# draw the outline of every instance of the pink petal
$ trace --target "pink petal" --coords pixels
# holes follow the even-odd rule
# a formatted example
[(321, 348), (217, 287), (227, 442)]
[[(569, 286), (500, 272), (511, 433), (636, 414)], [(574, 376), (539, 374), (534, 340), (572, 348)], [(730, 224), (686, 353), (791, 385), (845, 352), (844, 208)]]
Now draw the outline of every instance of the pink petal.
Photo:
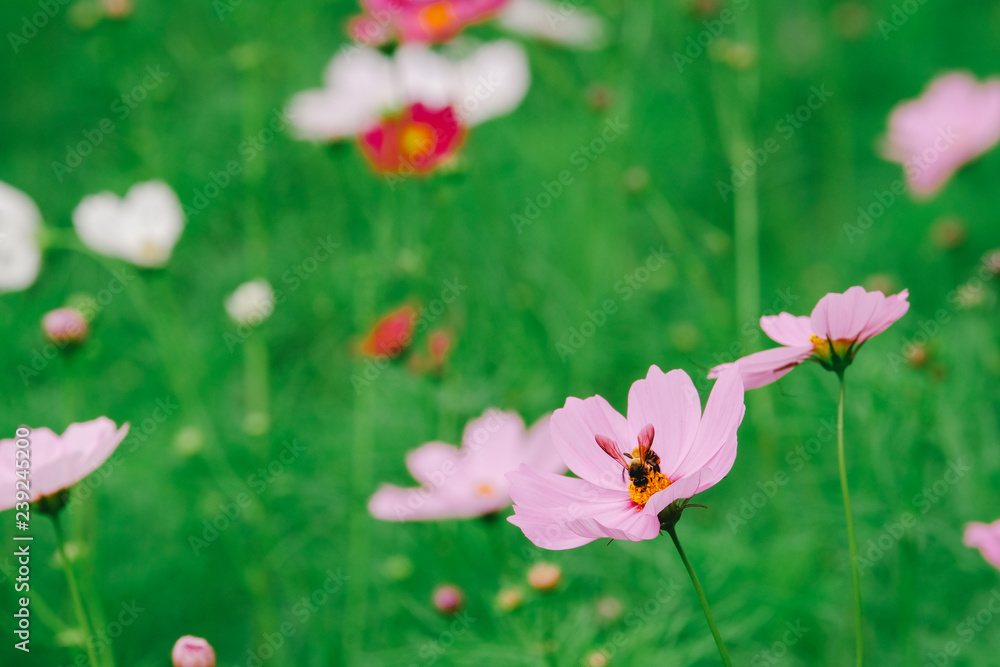
[(525, 429), (523, 420), (517, 413), (488, 409), (483, 415), (468, 422), (463, 432), (460, 459), (463, 464), (462, 474), (467, 477), (500, 477), (513, 470), (525, 461)]
[(551, 414), (547, 414), (537, 420), (527, 433), (525, 441), (525, 454), (523, 462), (536, 469), (560, 474), (566, 472), (567, 468), (555, 447), (551, 434)]
[(788, 346), (800, 346), (811, 345), (810, 338), (813, 334), (809, 316), (795, 316), (784, 312), (774, 316), (763, 316), (760, 321), (761, 328), (771, 339), (780, 344)]
[(861, 332), (859, 340), (864, 341), (882, 332), (908, 312), (910, 305), (908, 301), (908, 290), (904, 290), (898, 294), (885, 298)]
[(473, 495), (461, 496), (438, 489), (418, 488), (403, 488), (389, 484), (383, 484), (369, 500), (368, 509), (372, 516), (378, 519), (388, 521), (418, 521), (476, 517), (491, 511), (501, 510), (510, 503), (505, 494), (501, 502), (487, 502)]
[(727, 369), (735, 367), (739, 369), (745, 389), (749, 390), (761, 387), (778, 380), (812, 355), (814, 348), (812, 344), (808, 346), (781, 347), (763, 351), (746, 356), (732, 363), (724, 364), (714, 367), (709, 373), (708, 377), (712, 379), (720, 377)]
[(568, 528), (575, 533), (595, 539), (602, 538), (625, 540), (636, 542), (655, 538), (659, 535), (660, 529), (659, 522), (655, 515), (629, 510), (622, 512), (622, 516), (609, 525), (592, 518), (578, 519), (567, 524)]
[[(653, 424), (655, 431), (653, 449), (661, 460), (661, 469), (665, 474), (674, 469), (690, 449), (701, 418), (701, 402), (695, 386), (688, 375), (683, 370), (673, 370), (665, 374), (655, 365), (650, 367), (645, 379), (636, 381), (630, 389), (628, 400), (628, 422), (632, 433), (637, 434), (648, 424)], [(625, 451), (632, 451), (636, 442), (623, 443)]]
[(459, 449), (451, 445), (439, 442), (429, 442), (409, 452), (406, 457), (406, 465), (412, 476), (423, 485), (433, 488), (442, 486), (446, 480), (454, 476), (456, 471), (462, 466), (463, 460)]
[(611, 438), (630, 451), (627, 445), (630, 435), (628, 424), (625, 418), (616, 411), (601, 396), (594, 396), (584, 400), (571, 397), (567, 399), (564, 407), (556, 410), (552, 416), (550, 429), (557, 452), (570, 470), (583, 479), (610, 489), (622, 489), (622, 466), (607, 455), (596, 443), (595, 435), (603, 435)]
[(707, 467), (711, 467), (713, 475), (702, 480), (698, 491), (709, 488), (728, 474), (736, 458), (737, 446), (736, 433), (745, 413), (743, 381), (737, 369), (730, 369), (721, 375), (711, 392), (691, 450), (672, 476), (668, 474), (669, 479), (683, 478)]
[(1000, 569), (1000, 519), (990, 524), (973, 522), (966, 525), (964, 536), (964, 545), (971, 547), (978, 548), (986, 560), (995, 567)]
[(644, 511), (656, 515), (676, 500), (692, 498), (702, 489), (702, 479), (708, 480), (713, 474), (710, 469), (705, 468), (678, 480), (673, 482), (668, 488), (653, 495), (644, 507)]

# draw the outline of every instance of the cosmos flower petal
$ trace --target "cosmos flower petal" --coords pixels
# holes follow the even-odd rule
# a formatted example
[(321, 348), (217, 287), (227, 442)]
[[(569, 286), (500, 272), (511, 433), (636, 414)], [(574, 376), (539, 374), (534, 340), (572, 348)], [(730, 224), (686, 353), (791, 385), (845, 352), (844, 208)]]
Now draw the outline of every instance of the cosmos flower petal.
[(613, 523), (606, 525), (597, 519), (591, 518), (577, 519), (566, 524), (567, 528), (576, 533), (587, 537), (626, 540), (634, 542), (655, 538), (660, 532), (660, 526), (659, 521), (655, 515), (636, 511), (632, 509), (625, 509), (620, 517), (613, 517)]
[(802, 346), (811, 345), (810, 339), (813, 334), (810, 317), (806, 316), (796, 316), (783, 312), (777, 315), (761, 317), (760, 322), (761, 329), (773, 340), (781, 345), (792, 346)]
[(612, 439), (629, 451), (633, 448), (629, 440), (630, 434), (627, 420), (611, 407), (606, 400), (598, 395), (582, 400), (571, 397), (567, 399), (564, 407), (554, 413), (551, 419), (551, 433), (555, 447), (561, 458), (573, 473), (592, 483), (609, 488), (621, 487), (622, 466), (596, 445), (596, 436), (601, 435)]
[[(102, 465), (127, 435), (129, 428), (128, 423), (119, 428), (106, 416), (91, 421), (70, 425), (61, 436), (46, 428), (33, 429), (29, 435), (32, 459), (30, 497), (32, 501), (68, 488), (86, 477)], [(0, 511), (14, 507), (15, 501), (15, 483), (17, 479), (13, 465), (16, 439), (0, 440), (0, 461), (10, 462), (0, 467)]]
[(644, 511), (656, 515), (676, 500), (683, 499), (689, 499), (705, 488), (712, 485), (704, 483), (715, 476), (710, 469), (704, 468), (673, 483), (666, 489), (653, 495), (645, 506)]
[(551, 414), (547, 414), (537, 420), (527, 433), (525, 444), (525, 455), (524, 462), (530, 466), (540, 470), (560, 473), (565, 471), (566, 467), (552, 441), (550, 433), (551, 425)]
[(446, 471), (455, 470), (461, 461), (460, 452), (458, 448), (442, 442), (428, 442), (409, 452), (406, 457), (406, 466), (411, 475), (420, 483), (429, 486), (440, 486), (442, 477)]
[[(628, 421), (632, 434), (638, 434), (648, 423), (655, 427), (653, 450), (660, 458), (660, 469), (666, 474), (675, 469), (691, 448), (701, 419), (701, 404), (699, 395), (691, 379), (684, 371), (676, 370), (665, 373), (655, 365), (650, 367), (646, 378), (633, 383), (628, 396)], [(636, 444), (630, 441), (624, 449), (630, 452)]]
[(413, 488), (404, 488), (389, 484), (382, 484), (368, 502), (368, 510), (375, 518), (386, 521), (422, 521), (455, 518), (470, 518), (501, 509), (507, 505), (506, 498), (497, 506), (485, 505), (474, 497), (458, 498), (451, 496), (443, 489), (417, 487)]
[(37, 239), (41, 226), (41, 214), (34, 201), (23, 192), (0, 181), (0, 292), (21, 291), (31, 286), (37, 278), (41, 265), (42, 253)]
[(526, 95), (530, 85), (530, 70), (526, 53), (520, 45), (507, 40), (499, 40), (479, 47), (476, 51), (458, 64), (458, 76), (455, 103), (460, 119), (465, 125), (472, 126), (509, 113), (518, 107)]
[(579, 547), (593, 541), (596, 537), (586, 537), (570, 530), (564, 526), (551, 521), (546, 517), (533, 517), (522, 514), (518, 514), (508, 517), (508, 521), (512, 524), (519, 527), (527, 538), (535, 545), (550, 550), (562, 550)]
[(585, 8), (574, 6), (570, 12), (563, 11), (560, 5), (544, 0), (511, 0), (500, 15), (498, 21), (501, 25), (510, 30), (526, 36), (534, 37), (554, 43), (570, 45), (588, 49), (598, 48), (602, 44), (604, 37), (604, 25), (600, 18)]
[(700, 489), (707, 488), (728, 474), (735, 460), (736, 454), (736, 432), (745, 414), (744, 387), (739, 369), (729, 369), (721, 374), (711, 392), (691, 450), (673, 474), (664, 469), (670, 479), (688, 476), (703, 468), (711, 466), (716, 475), (712, 480), (703, 480), (707, 485)]
[(781, 378), (812, 355), (814, 348), (811, 344), (807, 346), (779, 347), (752, 354), (742, 358), (735, 362), (719, 365), (712, 369), (709, 374), (710, 379), (718, 378), (729, 368), (736, 367), (740, 370), (745, 390), (754, 389), (771, 383)]
[(884, 331), (908, 312), (910, 305), (908, 301), (908, 290), (904, 289), (901, 293), (884, 298), (860, 333), (859, 340), (864, 341)]
[(967, 546), (979, 549), (983, 557), (993, 566), (1000, 569), (1000, 519), (990, 524), (975, 522), (968, 523), (965, 528), (963, 543)]

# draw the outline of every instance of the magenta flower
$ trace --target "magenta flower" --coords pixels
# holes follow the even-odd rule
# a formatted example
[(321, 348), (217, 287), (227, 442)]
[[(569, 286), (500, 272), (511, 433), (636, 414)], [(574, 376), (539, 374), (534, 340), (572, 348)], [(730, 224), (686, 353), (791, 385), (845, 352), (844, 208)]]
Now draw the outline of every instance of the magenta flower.
[(554, 472), (563, 472), (567, 469), (550, 443), (548, 415), (540, 419), (526, 433), (523, 421), (516, 413), (490, 410), (468, 423), (463, 434), (461, 448), (438, 442), (427, 443), (407, 454), (406, 464), (413, 477), (423, 485), (418, 488), (403, 488), (389, 484), (382, 485), (370, 499), (369, 510), (374, 517), (388, 521), (416, 521), (475, 517), (502, 510), (510, 505), (509, 484), (505, 474), (526, 463)]
[[(19, 429), (17, 438), (0, 440), (0, 511), (16, 507), (16, 488), (23, 488), (18, 483), (26, 477), (30, 480), (29, 497), (23, 502), (32, 502), (54, 495), (80, 481), (103, 464), (125, 437), (129, 428), (128, 423), (119, 428), (108, 418), (102, 417), (88, 422), (71, 424), (60, 437), (46, 427), (33, 430)], [(15, 453), (27, 449), (28, 474), (22, 475), (25, 468), (16, 463), (26, 458)]]
[(964, 544), (970, 547), (978, 548), (985, 559), (996, 568), (1000, 569), (1000, 519), (990, 524), (974, 522), (965, 525)]
[(735, 367), (740, 370), (745, 388), (752, 389), (766, 385), (782, 377), (803, 361), (813, 358), (825, 368), (840, 373), (849, 365), (864, 342), (885, 330), (909, 310), (908, 289), (889, 297), (880, 292), (868, 292), (858, 285), (841, 294), (831, 293), (823, 297), (813, 309), (811, 316), (795, 316), (784, 312), (774, 316), (763, 316), (760, 321), (761, 327), (770, 338), (784, 346), (752, 354), (731, 363), (722, 364), (711, 369), (708, 378), (717, 378), (727, 369)]
[(916, 195), (930, 196), (939, 190), (961, 166), (993, 148), (1000, 140), (1000, 79), (994, 77), (980, 84), (972, 75), (960, 72), (951, 72), (934, 79), (920, 98), (900, 103), (890, 112), (887, 144), (884, 150), (885, 157), (904, 166), (907, 183)]
[(551, 418), (551, 432), (556, 451), (579, 478), (566, 477), (523, 465), (509, 475), (515, 515), (509, 518), (536, 546), (556, 550), (576, 547), (602, 537), (634, 541), (654, 538), (661, 532), (660, 512), (676, 501), (689, 498), (713, 486), (729, 473), (737, 453), (736, 431), (744, 415), (743, 386), (738, 372), (725, 373), (714, 386), (702, 416), (700, 398), (689, 376), (681, 369), (665, 373), (653, 365), (645, 378), (634, 382), (629, 393), (627, 418), (618, 413), (599, 395), (583, 400), (571, 397)]
[(489, 19), (498, 13), (510, 0), (360, 0), (365, 13), (352, 20), (349, 28), (352, 38), (360, 44), (379, 45), (394, 37), (403, 42), (412, 42), (428, 44), (448, 41), (469, 25)]

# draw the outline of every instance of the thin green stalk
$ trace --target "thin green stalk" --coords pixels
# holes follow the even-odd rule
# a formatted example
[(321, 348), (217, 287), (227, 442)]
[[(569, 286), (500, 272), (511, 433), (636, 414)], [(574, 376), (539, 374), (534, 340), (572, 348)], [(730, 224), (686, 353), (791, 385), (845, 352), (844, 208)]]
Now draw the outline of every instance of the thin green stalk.
[(844, 424), (845, 378), (841, 371), (840, 376), (839, 402), (838, 411), (838, 458), (841, 486), (845, 511), (854, 593), (854, 601), (857, 665), (861, 667), (863, 663), (863, 629), (861, 599), (860, 578), (858, 563), (856, 542), (850, 500), (846, 469), (844, 443)]
[(93, 632), (84, 610), (77, 583), (65, 546), (65, 539), (57, 516), (53, 516), (59, 559), (65, 574), (77, 620), (85, 636), (85, 647), (91, 667), (98, 667), (99, 664), (94, 649)]
[(707, 621), (709, 625), (716, 643), (723, 662), (726, 667), (732, 667), (732, 664), (718, 628), (712, 614), (706, 597), (698, 578), (677, 537), (675, 527), (666, 529), (672, 539), (683, 562), (689, 574), (702, 606)]

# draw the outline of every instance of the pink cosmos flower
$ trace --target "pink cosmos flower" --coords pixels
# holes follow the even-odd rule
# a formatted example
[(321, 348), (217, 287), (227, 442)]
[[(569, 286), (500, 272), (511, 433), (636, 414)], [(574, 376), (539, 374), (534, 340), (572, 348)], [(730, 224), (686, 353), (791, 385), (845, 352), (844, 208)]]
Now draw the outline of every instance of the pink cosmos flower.
[[(22, 436), (23, 431), (19, 430), (17, 438), (0, 440), (0, 511), (15, 507), (17, 483), (23, 481), (15, 461), (23, 460), (15, 451), (28, 449), (30, 462), (28, 477), (30, 481), (28, 502), (34, 502), (68, 488), (84, 478), (103, 464), (125, 437), (129, 428), (128, 423), (119, 428), (106, 416), (88, 422), (71, 424), (60, 437), (47, 428), (32, 429), (28, 435)], [(25, 439), (28, 443), (26, 447), (18, 447)]]
[(903, 164), (908, 185), (918, 196), (930, 196), (939, 190), (961, 166), (993, 148), (1000, 140), (1000, 78), (992, 78), (980, 84), (972, 75), (961, 72), (951, 72), (934, 79), (920, 98), (900, 103), (890, 112), (888, 135), (884, 154), (887, 159)]
[(760, 321), (761, 327), (770, 338), (784, 346), (752, 354), (731, 363), (722, 364), (711, 369), (708, 378), (716, 378), (733, 366), (739, 369), (746, 389), (758, 388), (781, 378), (799, 364), (812, 357), (827, 369), (840, 373), (849, 365), (864, 342), (885, 330), (909, 310), (908, 289), (889, 297), (878, 291), (870, 292), (856, 285), (842, 294), (830, 293), (823, 297), (813, 309), (811, 316), (796, 316), (783, 312), (774, 316), (763, 316)]
[(640, 540), (656, 538), (661, 531), (660, 512), (678, 500), (687, 499), (719, 482), (730, 470), (737, 454), (737, 429), (744, 415), (743, 386), (738, 372), (725, 373), (714, 386), (702, 416), (700, 398), (689, 376), (682, 369), (664, 373), (654, 364), (645, 378), (634, 382), (629, 393), (627, 417), (618, 413), (599, 395), (583, 400), (571, 397), (551, 418), (551, 431), (555, 449), (578, 479), (533, 469), (529, 463), (508, 475), (515, 514), (507, 520), (520, 527), (528, 539), (541, 548), (558, 550), (576, 547), (600, 538)]
[(288, 114), (300, 138), (321, 141), (336, 141), (355, 137), (364, 155), (376, 172), (387, 174), (426, 174), (451, 160), (460, 148), (469, 128), (494, 117), (508, 113), (518, 106), (527, 92), (530, 76), (526, 56), (521, 46), (502, 40), (483, 45), (462, 60), (453, 60), (416, 45), (403, 45), (390, 58), (373, 49), (352, 47), (334, 57), (324, 75), (324, 88), (299, 93), (291, 100)]
[(400, 42), (438, 43), (450, 40), (467, 26), (493, 17), (510, 0), (360, 0), (365, 13), (351, 21), (349, 28), (352, 38), (360, 44), (379, 45), (396, 36)]
[(369, 501), (369, 510), (374, 517), (388, 521), (416, 521), (474, 517), (502, 510), (510, 504), (509, 484), (505, 475), (525, 462), (546, 471), (564, 472), (566, 468), (553, 447), (549, 435), (549, 417), (542, 417), (526, 432), (522, 419), (516, 413), (489, 410), (480, 417), (468, 423), (463, 434), (461, 449), (441, 442), (427, 443), (407, 454), (406, 464), (414, 478), (423, 485), (419, 488), (406, 488), (384, 483)]
[(216, 658), (213, 648), (205, 639), (188, 635), (178, 639), (173, 648), (171, 657), (174, 667), (216, 667)]
[(978, 548), (986, 560), (995, 567), (1000, 569), (1000, 519), (990, 524), (973, 522), (966, 525), (964, 537), (964, 545), (971, 547)]

